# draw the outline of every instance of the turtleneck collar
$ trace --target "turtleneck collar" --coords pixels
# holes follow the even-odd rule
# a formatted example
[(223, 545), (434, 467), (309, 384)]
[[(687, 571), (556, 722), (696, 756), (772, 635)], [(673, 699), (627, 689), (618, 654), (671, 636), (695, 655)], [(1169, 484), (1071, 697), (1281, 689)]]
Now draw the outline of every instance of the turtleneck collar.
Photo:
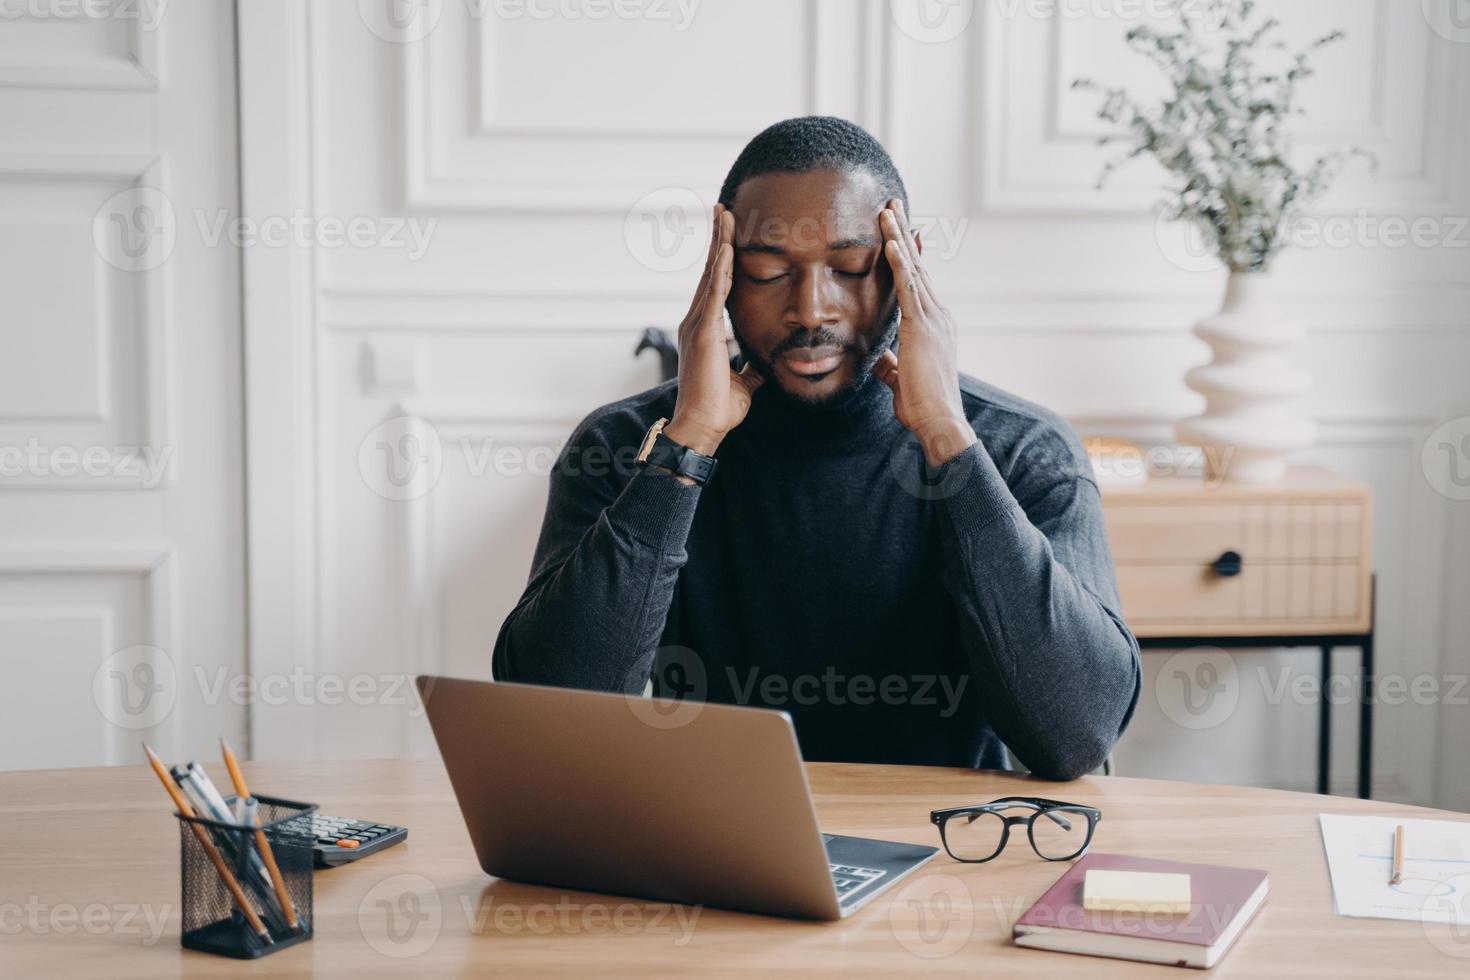
[(893, 412), (892, 395), (887, 386), (868, 373), (834, 403), (815, 407), (797, 403), (776, 386), (777, 382), (769, 380), (756, 391), (747, 417), (735, 431), (743, 434), (753, 447), (763, 452), (782, 452), (828, 455), (850, 451), (864, 445), (883, 444), (901, 425)]

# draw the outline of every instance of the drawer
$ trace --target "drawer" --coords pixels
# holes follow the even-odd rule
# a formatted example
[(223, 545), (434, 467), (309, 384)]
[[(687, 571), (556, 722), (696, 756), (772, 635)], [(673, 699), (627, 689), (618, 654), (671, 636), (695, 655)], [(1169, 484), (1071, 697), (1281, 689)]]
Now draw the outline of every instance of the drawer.
[(1264, 500), (1248, 502), (1161, 503), (1144, 506), (1129, 503), (1105, 506), (1104, 515), (1110, 544), (1116, 562), (1159, 562), (1207, 566), (1226, 551), (1240, 552), (1247, 566), (1261, 562), (1304, 562), (1356, 560), (1364, 556), (1365, 506), (1357, 501), (1327, 500)]
[(1252, 563), (1246, 560), (1239, 575), (1221, 576), (1204, 564), (1118, 564), (1117, 573), (1124, 618), (1137, 635), (1223, 635), (1256, 632), (1346, 632), (1366, 628), (1367, 574), (1358, 562)]

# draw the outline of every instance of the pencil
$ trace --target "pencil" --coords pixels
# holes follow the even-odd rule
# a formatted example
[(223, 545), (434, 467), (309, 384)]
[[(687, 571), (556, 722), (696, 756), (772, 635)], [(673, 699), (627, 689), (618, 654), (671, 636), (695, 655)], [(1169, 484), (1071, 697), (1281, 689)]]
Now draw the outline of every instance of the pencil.
[[(250, 904), (239, 884), (223, 860), (205, 828), (199, 824), (190, 821), (189, 825), (253, 930), (269, 945), (274, 942), (261, 920)], [(144, 747), (151, 766), (169, 794), (178, 812), (185, 817), (194, 817), (194, 811), (168, 773), (160, 759), (145, 742)]]
[(1401, 824), (1396, 826), (1393, 849), (1392, 870), (1390, 884), (1397, 885), (1401, 883), (1403, 875), (1403, 865), (1405, 845), (1405, 827)]
[[(264, 831), (258, 828), (258, 817), (255, 834), (257, 845), (271, 878), (278, 901), (286, 917), (288, 926), (294, 931), (300, 931), (300, 926), (296, 912), (288, 894), (284, 880)], [(237, 794), (241, 800), (248, 800), (251, 795), (242, 772), (232, 751), (222, 737), (220, 743), (223, 759)]]

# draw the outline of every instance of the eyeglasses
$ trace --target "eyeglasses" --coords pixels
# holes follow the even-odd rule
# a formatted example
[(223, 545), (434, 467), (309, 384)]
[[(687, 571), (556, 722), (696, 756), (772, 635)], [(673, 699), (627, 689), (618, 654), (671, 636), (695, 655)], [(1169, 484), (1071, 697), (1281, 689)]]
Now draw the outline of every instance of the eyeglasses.
[(1089, 845), (1101, 813), (1093, 807), (1039, 798), (1005, 797), (986, 804), (931, 811), (931, 821), (937, 825), (946, 851), (957, 861), (975, 863), (990, 861), (1005, 849), (1012, 826), (1025, 825), (1028, 839), (1037, 854), (1048, 861), (1068, 860), (1082, 854)]

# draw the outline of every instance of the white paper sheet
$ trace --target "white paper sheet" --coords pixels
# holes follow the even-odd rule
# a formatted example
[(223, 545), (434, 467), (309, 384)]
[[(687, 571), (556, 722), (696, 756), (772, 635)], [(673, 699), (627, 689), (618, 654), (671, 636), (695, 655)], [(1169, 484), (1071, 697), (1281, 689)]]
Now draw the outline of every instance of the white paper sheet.
[[(1323, 814), (1319, 818), (1334, 894), (1335, 909), (1338, 915), (1464, 924), (1470, 925), (1470, 823), (1427, 820)], [(1405, 853), (1403, 881), (1398, 885), (1390, 885), (1395, 828), (1401, 824), (1405, 827)]]

